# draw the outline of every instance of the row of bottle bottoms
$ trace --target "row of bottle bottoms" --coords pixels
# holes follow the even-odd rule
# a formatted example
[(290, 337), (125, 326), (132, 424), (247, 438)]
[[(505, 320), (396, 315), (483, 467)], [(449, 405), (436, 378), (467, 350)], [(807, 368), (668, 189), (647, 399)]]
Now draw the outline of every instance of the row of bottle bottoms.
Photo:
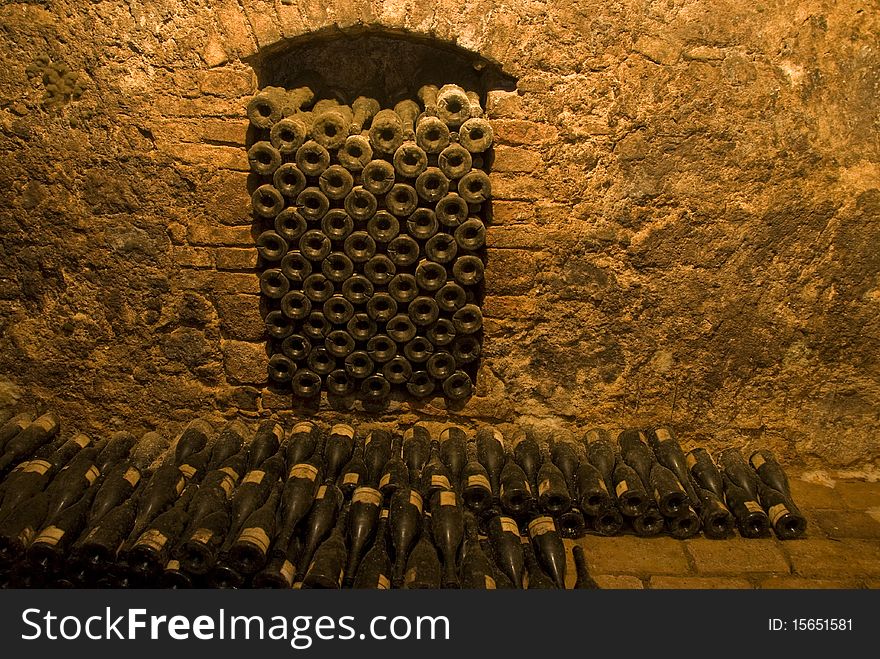
[[(619, 532), (624, 518), (643, 536), (659, 532), (643, 520), (654, 515), (677, 537), (693, 535), (702, 523), (708, 537), (724, 537), (735, 522), (744, 536), (767, 535), (770, 525), (781, 538), (803, 534), (803, 520), (791, 500), (786, 476), (770, 453), (756, 451), (748, 465), (736, 449), (720, 453), (721, 471), (700, 448), (684, 455), (668, 428), (622, 432), (615, 447), (604, 430), (589, 430), (584, 445), (555, 441), (547, 448), (528, 435), (508, 451), (498, 430), (483, 427), (470, 442), (461, 428), (449, 427), (436, 440), (419, 424), (394, 437), (384, 430), (372, 430), (359, 439), (351, 425), (337, 424), (326, 433), (310, 422), (298, 423), (287, 436), (273, 420), (262, 423), (249, 443), (247, 429), (237, 420), (226, 425), (212, 442), (213, 428), (201, 420), (192, 421), (170, 449), (152, 432), (139, 441), (125, 432), (92, 443), (85, 435), (56, 439), (59, 422), (51, 413), (32, 421), (25, 414), (8, 421), (0, 430), (3, 451), (0, 460), (0, 570), (11, 585), (206, 585), (222, 587), (298, 584), (307, 587), (361, 586), (432, 587), (439, 573), (442, 585), (475, 587), (475, 565), (485, 572), (484, 585), (565, 584), (565, 552), (561, 537), (582, 535), (588, 518), (598, 533)], [(583, 556), (577, 553), (581, 583), (588, 584)], [(647, 487), (639, 476), (648, 468)], [(477, 534), (486, 535), (485, 550)]]

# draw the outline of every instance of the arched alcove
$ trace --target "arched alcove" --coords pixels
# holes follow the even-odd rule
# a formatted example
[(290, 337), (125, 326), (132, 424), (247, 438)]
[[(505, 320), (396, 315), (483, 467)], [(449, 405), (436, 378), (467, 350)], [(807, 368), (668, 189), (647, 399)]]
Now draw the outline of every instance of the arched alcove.
[[(378, 360), (365, 375), (354, 375), (349, 357), (372, 350), (366, 338), (337, 346), (338, 334), (353, 331), (342, 321), (327, 323), (326, 346), (311, 324), (317, 312), (323, 323), (332, 316), (306, 280), (285, 271), (286, 256), (296, 252), (298, 258), (311, 261), (308, 279), (327, 270), (325, 260), (353, 256), (352, 278), (370, 274), (349, 251), (347, 237), (326, 228), (327, 219), (348, 216), (349, 233), (370, 235), (369, 219), (352, 211), (343, 195), (316, 202), (320, 217), (301, 204), (300, 195), (317, 195), (326, 183), (324, 173), (301, 162), (299, 153), (278, 154), (276, 167), (299, 170), (297, 194), (274, 194), (271, 188), (283, 189), (274, 175), (255, 166), (248, 186), (255, 200), (262, 190), (279, 201), (270, 214), (255, 207), (254, 230), (262, 238), (274, 231), (290, 237), (284, 244), (285, 257), (261, 258), (261, 272), (279, 280), (287, 272), (289, 290), (281, 301), (264, 292), (263, 311), (268, 323), (289, 323), (294, 339), (308, 338), (309, 354), (287, 349), (283, 327), (274, 327), (269, 340), (270, 378), (283, 389), (289, 369), (295, 398), (317, 398), (317, 394), (304, 394), (299, 376), (310, 378), (310, 391), (327, 392), (330, 405), (339, 406), (344, 398), (363, 400), (365, 409), (384, 409), (390, 400), (426, 400), (442, 395), (450, 406), (463, 405), (476, 385), (483, 331), (461, 329), (442, 342), (431, 331), (445, 322), (443, 333), (460, 323), (458, 311), (479, 317), (485, 289), (481, 271), (488, 259), (484, 241), (472, 248), (458, 233), (474, 232), (474, 219), (482, 232), (492, 216), (489, 174), (493, 160), (491, 126), (483, 116), (487, 93), (494, 89), (515, 90), (516, 80), (502, 72), (499, 65), (454, 45), (417, 36), (369, 30), (353, 36), (334, 32), (288, 41), (260, 52), (249, 60), (257, 73), (260, 89), (274, 94), (308, 87), (314, 95), (303, 106), (284, 110), (312, 127), (302, 134), (303, 150), (318, 140), (327, 159), (322, 168), (336, 168), (349, 178), (351, 194), (367, 191), (375, 213), (393, 215), (401, 236), (418, 246), (415, 261), (400, 260), (394, 240), (374, 240), (375, 256), (396, 263), (396, 275), (411, 278), (414, 287), (421, 267), (426, 264), (442, 270), (442, 281), (461, 283), (469, 278), (459, 268), (477, 268), (480, 277), (459, 289), (460, 299), (455, 308), (444, 308), (439, 296), (432, 321), (419, 322), (418, 304), (443, 292), (419, 283), (413, 301), (396, 298), (393, 279), (388, 285), (371, 279), (370, 294), (389, 294), (398, 301), (398, 316), (378, 323), (378, 335), (397, 342), (398, 358), (405, 354), (411, 363), (411, 380), (396, 380)], [(376, 106), (401, 117), (404, 139), (390, 151), (379, 148), (370, 117), (362, 125), (343, 123), (334, 128), (332, 140), (318, 130), (322, 114), (341, 107), (349, 123), (356, 99), (374, 98)], [(373, 191), (362, 170), (337, 156), (343, 154), (343, 140), (367, 136), (375, 148), (372, 158), (384, 161), (395, 172), (393, 189)], [(313, 258), (298, 239), (272, 219), (302, 211), (302, 235), (324, 231), (329, 253)], [(419, 186), (422, 177), (398, 163), (399, 148), (420, 150), (425, 175), (439, 176), (439, 197)], [(438, 121), (441, 116), (448, 147), (430, 149), (418, 137), (423, 118)], [(248, 135), (248, 147), (274, 140), (268, 126), (253, 118)], [(390, 395), (375, 407), (369, 397), (377, 377), (393, 384)], [(417, 213), (434, 215), (435, 233), (422, 236), (412, 225)], [(391, 324), (402, 315), (413, 319), (415, 336), (397, 338)], [(412, 346), (421, 340), (429, 355), (449, 361), (449, 373), (431, 367), (431, 361)], [(450, 198), (461, 207), (456, 222), (442, 221), (440, 207)], [(466, 155), (464, 169), (443, 164), (450, 148)], [(408, 191), (418, 200), (404, 213), (393, 196)], [(339, 385), (340, 378), (349, 378), (358, 390), (334, 396), (331, 389)], [(458, 250), (441, 257), (431, 244), (442, 237)], [(421, 92), (426, 85), (441, 90), (438, 100), (429, 102)], [(345, 282), (331, 279), (329, 296), (346, 292)], [(458, 99), (444, 106), (444, 89), (458, 89)], [(489, 146), (477, 146), (472, 136), (486, 134)], [(453, 383), (467, 384), (467, 395), (447, 393), (462, 390)], [(354, 313), (369, 312), (369, 306), (354, 304)], [(471, 193), (472, 186), (485, 187), (486, 196)], [(297, 296), (297, 312), (284, 301)], [(475, 132), (467, 125), (481, 121)]]

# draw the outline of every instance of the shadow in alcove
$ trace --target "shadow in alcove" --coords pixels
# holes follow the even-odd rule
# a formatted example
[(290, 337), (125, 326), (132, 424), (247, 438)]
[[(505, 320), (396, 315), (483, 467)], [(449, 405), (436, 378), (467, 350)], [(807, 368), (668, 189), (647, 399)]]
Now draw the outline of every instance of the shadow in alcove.
[[(336, 30), (308, 36), (308, 40), (290, 41), (259, 53), (249, 61), (257, 74), (260, 88), (279, 87), (291, 90), (305, 85), (312, 89), (315, 100), (330, 98), (349, 106), (359, 95), (376, 98), (381, 107), (390, 108), (403, 99), (417, 100), (417, 92), (424, 85), (442, 86), (451, 82), (479, 94), (482, 108), (486, 107), (487, 93), (492, 90), (516, 90), (516, 79), (502, 72), (500, 66), (455, 45), (407, 35), (370, 31), (355, 36), (342, 35)], [(353, 411), (357, 402), (367, 414), (382, 414), (394, 402), (408, 401), (420, 409), (436, 396), (444, 398), (447, 409), (454, 411), (463, 408), (475, 390), (485, 332), (481, 329), (471, 337), (476, 342), (477, 352), (471, 360), (458, 366), (474, 384), (474, 390), (464, 399), (453, 400), (445, 396), (438, 383), (435, 391), (415, 397), (396, 384), (387, 399), (375, 405), (357, 395), (335, 396), (327, 393), (326, 405), (338, 411)], [(303, 400), (293, 396), (293, 407), (297, 413), (311, 415), (323, 407), (319, 396)], [(467, 300), (482, 309), (486, 285), (481, 281), (469, 288)], [(492, 222), (492, 204), (490, 200), (469, 209), (489, 226)], [(481, 164), (474, 167), (490, 173), (495, 152), (491, 149), (476, 155)], [(252, 228), (255, 236), (274, 227), (274, 222), (255, 215)], [(261, 185), (272, 183), (272, 177), (252, 174), (248, 179), (248, 189), (251, 194)], [(248, 146), (268, 138), (267, 130), (258, 130), (251, 126), (248, 132)], [(279, 301), (262, 299), (262, 315), (279, 309)], [(487, 263), (487, 249), (483, 246), (471, 253)], [(271, 354), (281, 350), (280, 341), (269, 339)], [(415, 265), (397, 268), (399, 272), (414, 274)], [(272, 267), (261, 259), (260, 270)], [(424, 258), (424, 240), (418, 240)], [(276, 393), (291, 394), (279, 388)], [(430, 164), (437, 165), (435, 154)], [(317, 184), (309, 177), (310, 185)]]
[(489, 90), (515, 91), (517, 82), (515, 78), (503, 72), (499, 65), (459, 46), (414, 35), (366, 29), (358, 35), (343, 35), (336, 29), (309, 34), (307, 40), (291, 40), (262, 51), (249, 60), (257, 75), (260, 87), (276, 86), (290, 89), (310, 85), (317, 98), (336, 98), (340, 103), (349, 104), (360, 95), (372, 96), (384, 107), (391, 107), (400, 100), (412, 98), (421, 85), (454, 83), (479, 93), (484, 104)]

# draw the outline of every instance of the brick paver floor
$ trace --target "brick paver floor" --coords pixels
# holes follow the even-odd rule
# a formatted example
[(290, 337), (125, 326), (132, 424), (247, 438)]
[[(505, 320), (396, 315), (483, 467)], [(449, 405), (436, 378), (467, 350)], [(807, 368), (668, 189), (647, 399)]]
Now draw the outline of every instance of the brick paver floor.
[[(670, 589), (680, 588), (739, 589), (880, 588), (880, 482), (836, 481), (832, 487), (793, 478), (791, 486), (795, 502), (809, 521), (806, 536), (797, 540), (781, 541), (773, 537), (766, 539), (745, 539), (739, 536), (724, 540), (711, 540), (701, 536), (681, 541), (668, 537), (642, 538), (631, 535), (608, 537), (590, 535), (575, 541), (566, 541), (569, 549), (576, 542), (584, 547), (591, 573), (602, 588), (629, 589), (637, 588)], [(571, 586), (576, 578), (570, 551), (567, 578)]]

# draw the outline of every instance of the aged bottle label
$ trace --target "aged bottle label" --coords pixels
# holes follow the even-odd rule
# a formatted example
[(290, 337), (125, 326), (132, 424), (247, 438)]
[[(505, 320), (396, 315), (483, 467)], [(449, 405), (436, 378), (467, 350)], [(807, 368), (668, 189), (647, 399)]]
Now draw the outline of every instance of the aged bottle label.
[(283, 429), (279, 424), (275, 424), (272, 429), (272, 433), (279, 442), (283, 439), (284, 434)]
[(173, 559), (168, 561), (165, 568), (166, 571), (180, 571), (180, 563), (177, 559)]
[(54, 546), (60, 541), (65, 534), (65, 531), (55, 526), (50, 526), (43, 529), (33, 542), (36, 544), (42, 544)]
[(27, 466), (23, 468), (22, 472), (31, 472), (36, 473), (40, 475), (43, 475), (51, 468), (52, 464), (44, 460), (34, 460), (27, 463)]
[(175, 488), (178, 496), (180, 495), (184, 488), (186, 483), (186, 478), (182, 476), (181, 477), (176, 484)]
[(496, 583), (494, 579), (488, 575), (484, 575), (485, 587), (487, 589), (496, 589)]
[(671, 433), (665, 428), (659, 428), (655, 430), (655, 435), (658, 441), (664, 441), (672, 439)]
[(150, 529), (143, 533), (135, 546), (145, 546), (160, 552), (167, 542), (167, 537), (160, 531), (156, 529)]
[(327, 487), (326, 485), (321, 485), (318, 489), (318, 490), (315, 497), (316, 500), (320, 500), (323, 499), (326, 493)]
[(441, 491), (439, 499), (441, 506), (456, 506), (457, 502), (455, 493), (451, 491)]
[(371, 442), (373, 437), (373, 433), (369, 432), (366, 437), (364, 441), (364, 447), (366, 450), (366, 448)]
[(205, 528), (199, 528), (190, 536), (190, 541), (202, 544), (207, 544), (213, 536), (214, 534), (212, 530)]
[(179, 470), (189, 479), (195, 474), (197, 470), (192, 466), (188, 464), (184, 464), (179, 466)]
[(389, 578), (383, 574), (379, 574), (376, 586), (377, 589), (390, 589), (391, 584)]
[(19, 532), (18, 538), (19, 542), (26, 547), (30, 545), (35, 535), (35, 529), (31, 527), (25, 527)]
[(359, 487), (354, 492), (352, 498), (352, 502), (361, 502), (373, 505), (379, 506), (382, 500), (381, 493), (373, 488), (367, 487)]
[(311, 432), (312, 428), (315, 426), (310, 422), (300, 422), (293, 426), (292, 434), (305, 433), (307, 434)]
[(357, 485), (360, 479), (360, 474), (356, 472), (348, 472), (343, 477), (343, 484), (352, 484)]
[(417, 569), (414, 567), (406, 571), (405, 578), (405, 584), (409, 585), (415, 582), (417, 577)]
[(423, 501), (421, 496), (416, 490), (410, 490), (410, 503), (418, 508), (419, 512), (422, 512), (423, 508)]
[(330, 435), (338, 435), (346, 437), (350, 439), (354, 439), (355, 434), (354, 429), (350, 426), (346, 424), (336, 424), (331, 428)]
[(54, 417), (50, 414), (47, 414), (40, 417), (32, 423), (32, 424), (45, 431), (48, 432), (54, 429), (56, 424)]
[(774, 526), (776, 525), (779, 519), (786, 515), (790, 512), (784, 503), (780, 503), (773, 506), (769, 509), (769, 516)]
[(541, 516), (531, 521), (528, 526), (530, 536), (533, 538), (556, 530), (555, 524), (552, 518), (548, 516)]
[(389, 511), (387, 508), (383, 508), (380, 513), (380, 519), (387, 519), (389, 516)]
[(448, 479), (445, 475), (439, 474), (434, 474), (431, 478), (431, 487), (440, 487), (446, 489), (451, 489), (450, 484)]
[(292, 582), (295, 574), (295, 567), (289, 560), (285, 560), (282, 565), (279, 571), (281, 575), (288, 584), (289, 586)]
[(449, 437), (450, 433), (450, 428), (445, 428), (447, 429), (442, 430), (440, 434), (439, 439), (441, 443), (446, 441)]
[(481, 474), (475, 474), (468, 477), (466, 487), (482, 487), (488, 490), (491, 490), (491, 486), (489, 481), (486, 477)]
[(134, 488), (140, 480), (141, 475), (138, 469), (133, 467), (129, 467), (123, 476), (123, 479), (129, 483)]
[(228, 475), (234, 482), (238, 482), (239, 478), (240, 478), (240, 474), (230, 467), (224, 467), (219, 470)]
[(290, 470), (289, 475), (290, 478), (299, 478), (306, 479), (313, 481), (317, 478), (318, 470), (314, 465), (307, 463), (301, 463), (296, 465)]
[(77, 434), (72, 440), (82, 448), (86, 448), (90, 443), (91, 441), (89, 437), (83, 434)]
[(100, 474), (99, 470), (96, 465), (92, 465), (86, 472), (84, 476), (89, 483), (89, 485), (93, 484)]
[(627, 484), (626, 480), (621, 480), (617, 485), (615, 489), (616, 495), (619, 497), (624, 493), (629, 490), (628, 484)]
[(390, 481), (391, 476), (390, 471), (389, 473), (385, 473), (381, 478), (379, 482), (379, 487), (381, 488), (387, 486)]
[(503, 516), (499, 518), (502, 530), (502, 531), (511, 533), (515, 534), (519, 537), (519, 529), (517, 524), (512, 518)]
[(224, 490), (227, 500), (229, 498), (233, 489), (235, 485), (235, 481), (227, 474), (220, 483), (220, 487)]
[(746, 501), (745, 506), (748, 511), (752, 513), (759, 513), (763, 512), (763, 508), (755, 501)]
[(686, 456), (686, 465), (689, 471), (697, 464), (697, 459), (693, 453), (688, 453)]
[(538, 486), (538, 491), (540, 497), (550, 488), (550, 479), (544, 479)]
[(239, 542), (245, 542), (255, 546), (260, 550), (262, 554), (266, 554), (271, 543), (270, 539), (264, 529), (260, 527), (252, 527), (242, 531), (239, 537)]
[(751, 456), (750, 461), (753, 468), (757, 471), (760, 467), (764, 465), (766, 461), (760, 453), (756, 453)]
[(261, 470), (252, 470), (247, 473), (241, 484), (249, 483), (260, 484), (265, 476), (265, 472)]

